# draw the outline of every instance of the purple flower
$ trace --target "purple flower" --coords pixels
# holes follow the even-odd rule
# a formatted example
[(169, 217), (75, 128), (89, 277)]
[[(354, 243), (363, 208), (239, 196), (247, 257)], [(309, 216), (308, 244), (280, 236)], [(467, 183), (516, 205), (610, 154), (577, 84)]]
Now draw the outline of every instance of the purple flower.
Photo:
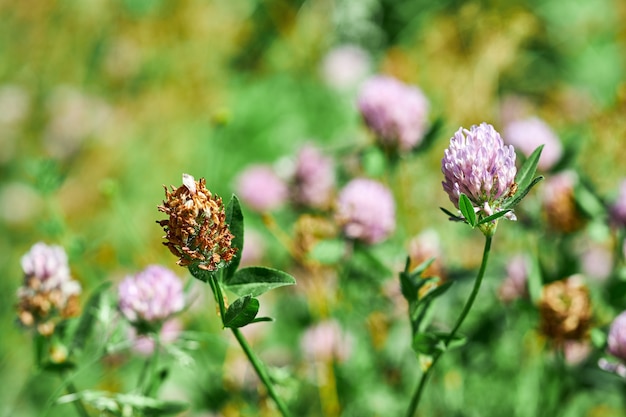
[(120, 311), (131, 323), (160, 323), (184, 308), (185, 303), (182, 283), (178, 276), (168, 269), (157, 265), (152, 265), (135, 275), (126, 277), (119, 285), (118, 290)]
[(296, 203), (316, 208), (326, 208), (330, 201), (335, 184), (335, 178), (332, 160), (322, 155), (318, 149), (311, 145), (306, 145), (300, 151), (297, 157), (293, 188), (293, 197)]
[(626, 178), (621, 182), (618, 196), (616, 200), (610, 209), (612, 221), (617, 225), (622, 227), (626, 227)]
[(358, 178), (352, 180), (342, 189), (338, 198), (335, 216), (347, 237), (360, 240), (370, 244), (377, 243), (387, 238), (395, 230), (395, 205), (392, 194), (389, 189), (380, 183), (369, 179)]
[(444, 177), (442, 184), (452, 203), (458, 208), (460, 193), (466, 194), (472, 203), (476, 211), (486, 216), (490, 215), (498, 211), (502, 202), (514, 192), (516, 169), (515, 162), (516, 156), (513, 146), (505, 146), (499, 134), (490, 124), (483, 123), (478, 126), (474, 125), (469, 130), (460, 128), (451, 139), (449, 147), (445, 151), (441, 164)]
[(358, 46), (347, 44), (338, 46), (329, 51), (322, 61), (321, 68), (321, 74), (326, 83), (337, 90), (349, 90), (356, 86), (370, 72), (371, 64), (371, 58), (367, 52)]
[(81, 285), (71, 277), (66, 253), (62, 247), (54, 245), (49, 246), (40, 242), (34, 245), (27, 254), (22, 257), (21, 263), (24, 274), (24, 283), (18, 290), (18, 315), (22, 324), (26, 326), (36, 326), (39, 333), (48, 336), (52, 334), (55, 326), (54, 321), (58, 316), (65, 318), (78, 314), (78, 296), (81, 292)]
[(237, 193), (244, 203), (254, 210), (261, 212), (272, 210), (277, 208), (283, 204), (288, 198), (288, 188), (286, 183), (280, 178), (276, 174), (271, 167), (263, 165), (256, 165), (248, 168), (239, 176), (237, 183)]
[(425, 96), (419, 88), (407, 85), (394, 78), (386, 76), (375, 76), (366, 81), (362, 87), (358, 99), (358, 108), (366, 124), (376, 135), (381, 145), (386, 148), (397, 149), (401, 151), (407, 151), (418, 145), (423, 139), (426, 129), (429, 104)]
[(322, 362), (328, 362), (332, 360), (345, 361), (350, 355), (352, 350), (353, 340), (351, 336), (343, 332), (338, 323), (333, 320), (328, 320), (317, 324), (307, 329), (301, 339), (301, 349), (307, 357)]
[[(128, 336), (133, 342), (132, 349), (139, 354), (149, 356), (154, 352), (155, 346), (154, 336), (147, 334), (138, 333), (136, 328), (130, 327)], [(182, 332), (182, 324), (176, 317), (165, 321), (159, 331), (159, 341), (161, 345), (170, 344), (176, 341)]]
[(509, 144), (520, 150), (524, 155), (529, 156), (539, 145), (545, 145), (538, 163), (538, 168), (545, 171), (550, 169), (560, 160), (563, 151), (560, 140), (547, 124), (542, 120), (536, 117), (531, 117), (526, 119), (514, 121), (507, 125), (504, 132), (504, 139), (505, 143)]
[(626, 311), (624, 311), (614, 319), (610, 327), (607, 342), (607, 352), (624, 362), (626, 362)]
[(525, 255), (519, 254), (509, 260), (506, 268), (507, 276), (498, 290), (498, 296), (501, 301), (505, 303), (509, 303), (520, 298), (526, 298), (528, 295), (528, 283), (529, 260)]

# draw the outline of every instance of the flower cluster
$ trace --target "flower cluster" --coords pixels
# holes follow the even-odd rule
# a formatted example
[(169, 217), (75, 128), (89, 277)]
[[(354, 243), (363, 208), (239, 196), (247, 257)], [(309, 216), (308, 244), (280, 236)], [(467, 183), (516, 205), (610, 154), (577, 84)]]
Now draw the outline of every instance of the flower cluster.
[(322, 362), (326, 362), (334, 360), (340, 361), (344, 361), (350, 356), (352, 349), (353, 341), (351, 336), (343, 331), (339, 325), (335, 320), (328, 320), (319, 323), (307, 329), (301, 339), (301, 349), (308, 358)]
[(530, 117), (530, 118), (514, 121), (507, 125), (504, 131), (504, 141), (522, 152), (524, 155), (529, 156), (539, 145), (545, 145), (538, 163), (538, 168), (545, 171), (553, 167), (561, 158), (563, 151), (561, 143), (559, 139), (549, 126), (542, 120), (536, 117)]
[(358, 99), (358, 108), (366, 124), (377, 137), (381, 146), (392, 150), (409, 151), (421, 143), (427, 128), (428, 101), (420, 89), (416, 87), (407, 85), (394, 78), (387, 76), (375, 76), (366, 81), (362, 87)]
[(610, 209), (611, 215), (611, 219), (613, 222), (615, 224), (622, 227), (626, 227), (626, 178), (620, 183), (619, 193), (616, 200), (613, 204)]
[(156, 221), (165, 229), (167, 242), (163, 242), (175, 256), (179, 257), (178, 265), (183, 266), (197, 264), (200, 269), (212, 271), (228, 264), (232, 259), (236, 251), (231, 245), (233, 237), (227, 225), (222, 199), (217, 196), (213, 196), (206, 186), (203, 178), (198, 181), (188, 174), (183, 174), (183, 185), (177, 188), (172, 187), (171, 193), (165, 186), (166, 200), (157, 209), (170, 217), (166, 220)]
[(266, 212), (278, 208), (288, 200), (289, 192), (286, 182), (277, 175), (270, 166), (260, 165), (255, 165), (246, 169), (238, 178), (236, 187), (238, 196), (252, 209), (259, 212)]
[(445, 151), (441, 164), (444, 176), (443, 187), (452, 203), (459, 209), (459, 200), (461, 193), (467, 195), (477, 212), (485, 216), (491, 215), (498, 211), (504, 200), (514, 194), (516, 189), (515, 178), (517, 170), (515, 164), (516, 156), (513, 146), (505, 146), (499, 134), (489, 123), (472, 126), (469, 130), (460, 128), (450, 140), (450, 145)]
[(324, 155), (315, 147), (311, 145), (305, 145), (300, 151), (297, 157), (292, 189), (293, 200), (298, 204), (315, 208), (324, 208), (328, 206), (331, 200), (335, 184), (335, 177), (332, 160)]
[(624, 311), (614, 319), (610, 327), (607, 342), (607, 352), (626, 363), (626, 311)]
[(389, 189), (377, 181), (363, 178), (352, 179), (341, 191), (337, 200), (335, 217), (339, 225), (341, 225), (345, 234), (348, 238), (357, 239), (369, 244), (380, 242), (389, 236), (395, 229), (395, 205), (393, 197)]
[(34, 326), (41, 335), (48, 336), (54, 332), (56, 319), (62, 319), (78, 315), (78, 297), (81, 292), (81, 285), (71, 277), (66, 253), (62, 247), (54, 245), (49, 246), (41, 242), (34, 245), (27, 254), (22, 257), (21, 262), (24, 275), (23, 285), (18, 289), (18, 317), (21, 323), (28, 327)]
[(119, 303), (119, 308), (123, 315), (132, 323), (161, 323), (183, 309), (185, 304), (182, 282), (173, 272), (166, 268), (156, 265), (151, 265), (135, 275), (126, 277), (119, 285), (118, 289)]

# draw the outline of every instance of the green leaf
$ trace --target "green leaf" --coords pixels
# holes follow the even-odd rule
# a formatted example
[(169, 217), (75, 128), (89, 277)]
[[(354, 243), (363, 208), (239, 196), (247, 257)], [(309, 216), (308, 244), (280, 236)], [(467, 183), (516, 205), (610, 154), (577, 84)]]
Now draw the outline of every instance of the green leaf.
[(342, 239), (330, 239), (328, 240), (322, 240), (316, 244), (309, 254), (310, 258), (319, 262), (325, 265), (330, 265), (339, 263), (344, 256), (346, 251), (346, 242)]
[(445, 332), (435, 331), (430, 332), (425, 332), (419, 333), (414, 336), (412, 346), (415, 352), (428, 355), (432, 355), (436, 353), (457, 348), (463, 346), (466, 342), (465, 336), (455, 335), (451, 341), (446, 344), (449, 337), (449, 334)]
[(449, 216), (449, 220), (452, 221), (460, 222), (464, 222), (466, 220), (461, 217), (452, 213), (448, 210), (442, 207), (440, 207), (440, 211), (441, 209), (445, 214)]
[(104, 282), (93, 291), (84, 307), (83, 312), (69, 349), (70, 354), (77, 349), (82, 349), (92, 330), (98, 313), (98, 309), (100, 305), (102, 294), (111, 286), (111, 282)]
[(80, 400), (91, 406), (97, 410), (110, 413), (114, 415), (128, 415), (126, 409), (131, 408), (132, 410), (141, 411), (141, 415), (152, 416), (160, 416), (178, 414), (189, 408), (189, 404), (179, 401), (161, 400), (138, 394), (118, 394), (104, 391), (90, 390), (85, 390), (78, 392), (62, 396), (57, 401), (58, 404), (62, 404), (69, 403)]
[(273, 318), (269, 317), (256, 317), (252, 322), (252, 323), (263, 322), (273, 322), (274, 320)]
[(544, 145), (539, 145), (526, 160), (518, 172), (516, 178), (516, 182), (518, 186), (518, 193), (522, 190), (526, 189), (530, 184), (535, 174), (537, 167)]
[(511, 211), (513, 211), (510, 209), (505, 209), (507, 210), (502, 210), (489, 216), (484, 218), (478, 222), (478, 225), (480, 225), (496, 220), (505, 215)]
[(453, 285), (455, 281), (446, 281), (441, 284), (436, 286), (422, 297), (418, 302), (428, 302), (442, 295)]
[(542, 176), (538, 176), (529, 184), (527, 188), (523, 190), (516, 193), (514, 197), (506, 201), (502, 206), (502, 210), (510, 209), (514, 208), (529, 192), (534, 186), (545, 178)]
[(468, 196), (461, 192), (459, 199), (458, 205), (461, 212), (467, 222), (472, 228), (476, 226), (476, 215), (473, 206)]
[(199, 268), (199, 263), (195, 263), (188, 266), (188, 270), (190, 271), (191, 275), (203, 282), (208, 283), (211, 279), (212, 276), (216, 274), (216, 271), (208, 271), (201, 268)]
[(249, 294), (254, 297), (258, 296), (272, 289), (283, 286), (296, 284), (295, 278), (285, 272), (267, 267), (254, 266), (256, 267), (249, 267), (238, 270), (232, 277), (225, 279), (224, 284), (225, 288), (240, 296)]
[(228, 307), (223, 320), (224, 327), (233, 328), (237, 328), (242, 327), (254, 321), (259, 309), (259, 301), (250, 295), (246, 295), (246, 296), (239, 298)]
[(240, 263), (244, 245), (244, 218), (238, 198), (233, 194), (225, 210), (226, 222), (229, 226), (230, 231), (234, 237), (231, 246), (238, 249), (230, 263), (225, 270), (225, 277), (228, 278), (234, 275), (238, 268)]

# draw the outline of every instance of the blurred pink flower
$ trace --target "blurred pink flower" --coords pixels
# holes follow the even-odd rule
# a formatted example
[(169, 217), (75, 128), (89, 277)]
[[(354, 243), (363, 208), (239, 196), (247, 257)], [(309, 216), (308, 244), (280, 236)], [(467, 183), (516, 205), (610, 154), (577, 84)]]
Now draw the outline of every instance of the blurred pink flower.
[(563, 352), (565, 360), (570, 366), (574, 366), (579, 364), (589, 357), (592, 351), (592, 345), (587, 341), (577, 341), (569, 340), (564, 342), (563, 348)]
[[(129, 339), (133, 341), (132, 349), (137, 353), (148, 356), (154, 352), (155, 344), (154, 336), (149, 334), (138, 334), (136, 328), (132, 327), (129, 330)], [(181, 322), (175, 317), (164, 322), (159, 332), (159, 341), (161, 345), (171, 344), (176, 341), (182, 332), (183, 327)]]
[(53, 157), (62, 158), (68, 157), (77, 151), (85, 140), (103, 127), (110, 116), (112, 108), (102, 99), (90, 96), (79, 90), (72, 87), (63, 86), (55, 89), (47, 104), (50, 117), (43, 139), (45, 148)]
[(151, 265), (135, 275), (127, 277), (118, 285), (119, 307), (124, 316), (132, 323), (145, 322), (149, 323), (162, 322), (183, 309), (185, 305), (182, 282), (176, 274), (167, 268), (157, 265)]
[(54, 320), (59, 317), (64, 318), (76, 315), (79, 309), (77, 299), (81, 292), (81, 285), (71, 277), (67, 255), (62, 247), (55, 245), (47, 245), (39, 241), (20, 259), (24, 275), (23, 285), (18, 289), (17, 295), (19, 299), (18, 306), (18, 317), (21, 323), (27, 327), (36, 326), (40, 334), (50, 336), (55, 328)]
[(507, 276), (501, 285), (498, 291), (498, 296), (501, 301), (505, 303), (509, 303), (518, 299), (528, 297), (527, 279), (528, 280), (529, 261), (526, 255), (519, 254), (512, 257), (509, 261), (506, 268)]
[(607, 341), (607, 349), (608, 353), (619, 359), (626, 364), (626, 310), (617, 316), (610, 325)]
[(543, 144), (544, 146), (538, 165), (539, 169), (545, 171), (553, 167), (561, 158), (563, 151), (561, 143), (559, 139), (549, 126), (542, 120), (536, 117), (531, 117), (514, 121), (505, 126), (503, 138), (505, 143), (512, 145), (523, 153), (527, 157), (539, 146)]
[(353, 343), (354, 342), (352, 336), (344, 332), (335, 320), (328, 320), (316, 324), (305, 331), (301, 338), (300, 345), (303, 353), (310, 359), (322, 362), (328, 362), (334, 360), (341, 362), (349, 358), (352, 351)]
[(358, 108), (365, 122), (375, 135), (383, 147), (408, 151), (420, 144), (426, 131), (429, 106), (428, 101), (420, 89), (414, 86), (409, 86), (394, 78), (387, 76), (375, 76), (366, 81), (362, 86), (358, 99)]
[(252, 265), (257, 263), (263, 258), (265, 251), (265, 240), (261, 234), (254, 229), (246, 228), (245, 235), (245, 241), (244, 246), (241, 257), (241, 265)]
[(568, 170), (548, 177), (544, 183), (541, 191), (542, 207), (548, 223), (551, 228), (558, 231), (567, 233), (578, 230), (584, 223), (574, 199), (574, 189), (579, 180), (576, 171)]
[(610, 209), (611, 217), (612, 222), (621, 227), (626, 227), (626, 179), (623, 179), (620, 184), (619, 188), (619, 192), (617, 197)]
[(395, 203), (391, 191), (381, 183), (370, 179), (358, 178), (350, 181), (340, 192), (337, 202), (335, 215), (337, 222), (341, 225), (346, 236), (370, 244), (381, 242), (389, 236), (395, 229)]
[(581, 262), (581, 269), (584, 275), (588, 277), (602, 281), (607, 279), (611, 273), (613, 262), (613, 255), (608, 247), (598, 242), (586, 240), (580, 256)]
[(443, 253), (442, 251), (440, 237), (434, 229), (427, 229), (411, 239), (409, 243), (409, 247), (408, 251), (411, 262), (409, 267), (412, 269), (431, 258), (435, 258), (432, 264), (426, 269), (422, 275), (424, 277), (438, 276), (444, 278), (443, 264), (442, 257)]
[(501, 125), (505, 126), (513, 122), (527, 118), (531, 113), (531, 104), (527, 97), (511, 94), (503, 97), (500, 102), (500, 121)]
[(288, 198), (288, 188), (286, 183), (274, 172), (270, 166), (262, 165), (254, 165), (243, 171), (239, 177), (236, 184), (237, 194), (242, 200), (247, 205), (255, 211), (262, 212), (273, 210), (285, 203)]
[(337, 90), (344, 91), (354, 88), (368, 75), (371, 70), (371, 59), (368, 52), (358, 46), (349, 44), (337, 46), (330, 50), (322, 60), (320, 71), (323, 78), (328, 85)]
[(327, 207), (331, 199), (335, 184), (335, 178), (333, 162), (330, 158), (324, 156), (317, 148), (310, 144), (306, 144), (300, 151), (297, 157), (292, 195), (296, 203), (315, 208), (323, 208)]

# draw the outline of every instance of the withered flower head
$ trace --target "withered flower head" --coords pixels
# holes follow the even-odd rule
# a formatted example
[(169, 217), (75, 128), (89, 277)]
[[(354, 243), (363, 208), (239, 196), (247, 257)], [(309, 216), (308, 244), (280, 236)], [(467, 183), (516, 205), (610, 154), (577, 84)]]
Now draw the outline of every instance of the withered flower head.
[(581, 281), (579, 276), (574, 276), (567, 279), (554, 282), (544, 286), (539, 306), (541, 315), (541, 330), (547, 336), (558, 346), (563, 346), (564, 342), (586, 339), (589, 330), (591, 319), (591, 304), (588, 289)]
[(62, 247), (54, 245), (47, 245), (39, 241), (21, 259), (22, 268), (24, 273), (23, 285), (18, 289), (18, 319), (25, 327), (35, 327), (39, 333), (45, 336), (50, 336), (54, 331), (56, 323), (60, 320), (78, 315), (79, 311), (78, 297), (81, 292), (81, 285), (71, 277), (66, 253)]
[(185, 267), (196, 263), (198, 268), (210, 271), (214, 271), (227, 265), (232, 259), (236, 252), (236, 248), (231, 247), (233, 236), (228, 227), (223, 203), (221, 198), (213, 195), (205, 186), (205, 179), (196, 180), (191, 175), (183, 174), (183, 185), (170, 191), (165, 187), (166, 200), (157, 209), (168, 215), (169, 219), (157, 221), (164, 229), (167, 234), (163, 237), (168, 240), (162, 243), (175, 255), (179, 258), (177, 264)]

